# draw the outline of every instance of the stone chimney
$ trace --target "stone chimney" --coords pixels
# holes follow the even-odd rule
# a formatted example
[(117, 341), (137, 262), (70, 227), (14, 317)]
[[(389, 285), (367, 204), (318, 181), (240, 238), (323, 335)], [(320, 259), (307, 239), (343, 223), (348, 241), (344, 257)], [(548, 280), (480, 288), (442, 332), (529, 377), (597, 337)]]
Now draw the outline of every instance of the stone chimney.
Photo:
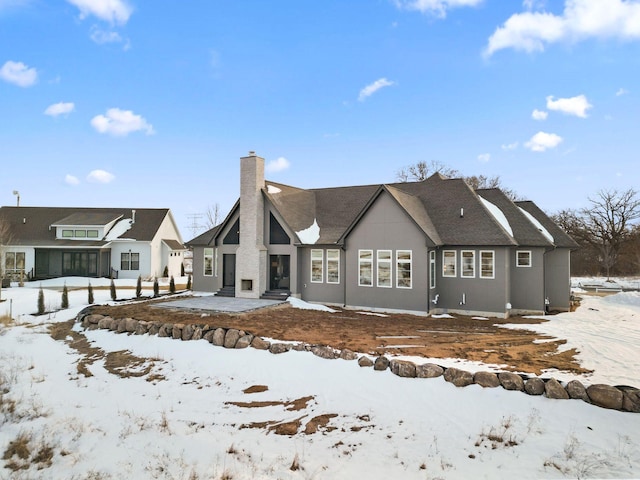
[(267, 250), (264, 244), (264, 203), (262, 191), (265, 185), (264, 172), (264, 159), (250, 151), (248, 156), (240, 158), (240, 243), (236, 253), (236, 297), (245, 298), (259, 298), (261, 294), (265, 292), (267, 283)]

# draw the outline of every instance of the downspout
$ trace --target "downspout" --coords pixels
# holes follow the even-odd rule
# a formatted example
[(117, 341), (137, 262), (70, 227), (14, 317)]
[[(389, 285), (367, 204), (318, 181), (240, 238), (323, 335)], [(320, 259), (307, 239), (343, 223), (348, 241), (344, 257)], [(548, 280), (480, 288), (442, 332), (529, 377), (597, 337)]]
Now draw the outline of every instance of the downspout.
[[(341, 248), (345, 255), (344, 270), (343, 294), (343, 308), (346, 308), (347, 304), (347, 273), (348, 271), (346, 259), (347, 253), (346, 244), (347, 243), (343, 244)], [(341, 264), (342, 266), (342, 261)]]
[(552, 248), (546, 248), (543, 257), (543, 266), (542, 270), (543, 276), (543, 301), (544, 309), (543, 309), (545, 316), (548, 312), (549, 306), (549, 299), (547, 293), (546, 265), (546, 257), (549, 252), (555, 251), (557, 247), (554, 244)]

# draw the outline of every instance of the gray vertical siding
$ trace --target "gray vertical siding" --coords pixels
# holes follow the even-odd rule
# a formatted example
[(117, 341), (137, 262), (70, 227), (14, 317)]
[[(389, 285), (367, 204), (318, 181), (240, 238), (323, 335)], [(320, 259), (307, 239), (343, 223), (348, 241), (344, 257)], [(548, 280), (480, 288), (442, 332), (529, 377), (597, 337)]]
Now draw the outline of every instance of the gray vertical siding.
[(198, 246), (193, 248), (193, 270), (192, 274), (193, 288), (194, 291), (211, 292), (215, 292), (218, 288), (215, 282), (215, 277), (208, 276), (204, 276), (203, 272), (204, 268), (204, 247)]
[(549, 311), (570, 311), (570, 297), (571, 293), (570, 284), (570, 250), (566, 248), (561, 248), (549, 251), (545, 255), (545, 291), (546, 295), (549, 299)]
[[(349, 235), (346, 243), (345, 268), (345, 289), (346, 293), (345, 304), (355, 306), (366, 306), (372, 308), (406, 310), (427, 312), (429, 306), (428, 277), (429, 261), (425, 235), (387, 193), (382, 193)], [(395, 258), (397, 250), (412, 250), (412, 288), (396, 288), (396, 267)], [(376, 254), (377, 250), (392, 250), (392, 288), (376, 287)], [(359, 286), (358, 256), (360, 248), (373, 250), (373, 286)]]
[[(511, 267), (511, 301), (513, 313), (544, 312), (545, 308), (544, 274), (545, 254), (544, 248), (517, 247), (511, 250), (512, 254)], [(531, 267), (518, 267), (516, 260), (517, 251), (531, 251), (532, 264)]]
[[(345, 284), (345, 255), (344, 251), (340, 250), (340, 283), (336, 284), (327, 283), (326, 278), (326, 270), (327, 250), (332, 249), (340, 249), (336, 246), (316, 246), (300, 248), (298, 254), (298, 271), (299, 269), (298, 284), (299, 290), (302, 299), (306, 301), (326, 303), (341, 305), (345, 304), (344, 296)], [(323, 272), (323, 283), (311, 282), (311, 250), (316, 248), (323, 250), (323, 257), (324, 261)]]

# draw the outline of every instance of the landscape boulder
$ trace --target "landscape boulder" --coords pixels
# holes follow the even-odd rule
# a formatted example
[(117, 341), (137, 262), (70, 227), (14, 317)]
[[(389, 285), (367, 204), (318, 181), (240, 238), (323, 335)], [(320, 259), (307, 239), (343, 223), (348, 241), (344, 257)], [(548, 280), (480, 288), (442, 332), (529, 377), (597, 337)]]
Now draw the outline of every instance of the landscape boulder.
[(127, 320), (126, 318), (122, 318), (117, 320), (117, 325), (116, 330), (118, 333), (122, 333), (126, 332), (126, 326)]
[(207, 342), (212, 343), (215, 330), (208, 330), (204, 335), (203, 337)]
[(492, 372), (484, 371), (479, 371), (474, 374), (474, 383), (479, 385), (485, 388), (494, 388), (500, 386), (500, 381), (497, 374)]
[(524, 382), (521, 376), (512, 372), (499, 372), (498, 377), (500, 383), (504, 389), (508, 390), (523, 391), (524, 389)]
[(182, 339), (182, 333), (184, 326), (183, 324), (174, 324), (173, 326), (171, 335), (173, 339)]
[(444, 377), (445, 381), (453, 384), (457, 387), (464, 387), (469, 385), (473, 383), (473, 374), (467, 371), (462, 370), (455, 368), (447, 368), (444, 373)]
[(225, 335), (223, 346), (226, 348), (235, 348), (237, 342), (241, 335), (240, 331), (236, 329), (228, 329)]
[(262, 337), (255, 336), (252, 341), (251, 344), (252, 347), (259, 350), (268, 350), (270, 346), (270, 342), (267, 341), (261, 338)]
[(214, 332), (211, 343), (216, 346), (223, 346), (225, 342), (226, 330), (222, 328), (217, 328)]
[(279, 354), (287, 352), (291, 350), (291, 344), (283, 343), (272, 343), (269, 348), (269, 351), (274, 354)]
[(405, 377), (412, 378), (416, 377), (416, 368), (415, 364), (409, 361), (403, 360), (398, 360), (394, 359), (390, 361), (390, 368), (392, 373), (400, 377)]
[(99, 320), (98, 324), (98, 328), (103, 329), (109, 329), (113, 328), (111, 326), (113, 322), (113, 318), (109, 316), (104, 316)]
[(162, 325), (158, 322), (154, 321), (150, 324), (148, 332), (150, 336), (151, 335), (155, 335), (154, 336), (159, 334), (160, 326)]
[(147, 333), (148, 333), (149, 327), (149, 322), (143, 321), (138, 321), (137, 328), (136, 326), (135, 334), (139, 335), (143, 335)]
[(526, 380), (524, 388), (526, 393), (530, 395), (542, 395), (545, 391), (545, 382), (541, 379), (537, 377), (533, 377)]
[(627, 386), (618, 386), (617, 388), (621, 390), (623, 394), (623, 402), (622, 409), (629, 412), (640, 413), (640, 391), (638, 388)]
[(356, 353), (351, 350), (347, 349), (342, 349), (338, 357), (344, 360), (347, 360), (352, 361), (350, 360), (355, 360), (359, 357)]
[(375, 364), (374, 363), (372, 359), (368, 357), (363, 355), (358, 360), (358, 365), (361, 367), (371, 367)]
[(601, 384), (596, 384), (590, 386), (586, 389), (588, 396), (592, 403), (601, 407), (612, 409), (621, 410), (623, 405), (623, 400), (624, 396), (621, 390), (612, 386)]
[(383, 356), (380, 356), (375, 359), (374, 364), (374, 370), (379, 371), (383, 371), (387, 369), (389, 365), (389, 361), (387, 357)]
[(193, 325), (187, 324), (189, 325), (185, 325), (182, 329), (182, 333), (181, 338), (184, 341), (188, 341), (192, 339), (194, 331), (194, 329)]
[(241, 349), (246, 348), (250, 346), (253, 339), (253, 335), (249, 334), (245, 334), (239, 338), (235, 345), (236, 350), (237, 349)]
[(202, 339), (203, 333), (203, 331), (201, 327), (199, 326), (195, 326), (193, 330), (193, 334), (191, 338), (191, 340), (198, 340)]
[(313, 346), (310, 351), (315, 355), (321, 358), (328, 359), (335, 359), (337, 356), (335, 350), (330, 347), (326, 346)]
[(126, 318), (125, 321), (125, 326), (126, 332), (131, 333), (135, 333), (137, 329), (138, 323), (138, 321), (132, 318)]
[(548, 398), (555, 399), (569, 399), (569, 395), (562, 385), (556, 379), (552, 378), (545, 382), (545, 394)]
[(104, 316), (99, 314), (90, 314), (83, 317), (82, 322), (85, 325), (92, 324), (96, 324), (96, 326), (103, 317), (104, 319)]
[(578, 399), (589, 402), (589, 399), (586, 389), (582, 383), (577, 380), (570, 380), (565, 387), (565, 389), (571, 399)]
[(430, 363), (421, 364), (416, 366), (416, 377), (421, 378), (433, 378), (438, 377), (444, 374), (444, 369), (440, 366), (436, 364)]

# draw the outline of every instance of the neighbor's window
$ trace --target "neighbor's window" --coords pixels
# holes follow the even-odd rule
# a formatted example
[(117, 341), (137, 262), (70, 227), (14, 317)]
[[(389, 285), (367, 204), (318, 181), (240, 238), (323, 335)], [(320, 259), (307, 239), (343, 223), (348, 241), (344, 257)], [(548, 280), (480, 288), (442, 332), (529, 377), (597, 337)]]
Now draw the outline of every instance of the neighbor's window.
[(75, 230), (74, 234), (76, 238), (85, 238), (86, 236), (86, 230)]
[(122, 252), (121, 255), (121, 270), (130, 270), (130, 253), (126, 252)]
[(398, 250), (396, 253), (396, 288), (412, 288), (412, 250)]
[(456, 277), (456, 252), (452, 250), (444, 250), (443, 253), (443, 277)]
[(320, 249), (311, 249), (311, 283), (321, 283), (323, 280), (323, 255), (324, 251)]
[(204, 248), (204, 252), (203, 275), (206, 276), (212, 276), (213, 274), (214, 252), (214, 248)]
[(480, 265), (481, 269), (480, 276), (482, 278), (495, 278), (495, 260), (493, 251), (480, 251)]
[(130, 261), (131, 261), (130, 265), (130, 269), (133, 270), (140, 270), (139, 253), (131, 253), (130, 256)]
[(98, 238), (98, 230), (87, 230), (87, 235), (85, 235), (89, 238)]
[(73, 230), (62, 230), (62, 237), (65, 238), (72, 238), (73, 236)]
[(5, 272), (8, 274), (13, 274), (22, 272), (25, 268), (25, 252), (7, 252), (5, 255)]
[(471, 250), (462, 250), (461, 253), (461, 277), (471, 278), (475, 277), (475, 252)]
[(436, 287), (436, 277), (437, 273), (436, 266), (436, 252), (437, 251), (433, 250), (429, 252), (429, 263), (430, 267), (429, 271), (430, 281), (429, 279), (430, 287), (432, 289)]
[(359, 279), (358, 286), (372, 286), (372, 276), (373, 250), (359, 250), (358, 269), (359, 267)]
[(531, 259), (531, 251), (517, 251), (516, 254), (516, 263), (517, 267), (530, 267), (532, 266)]
[(336, 249), (328, 249), (327, 252), (327, 283), (336, 284), (340, 284), (340, 250)]
[(377, 250), (377, 287), (392, 288), (392, 254), (391, 250)]

